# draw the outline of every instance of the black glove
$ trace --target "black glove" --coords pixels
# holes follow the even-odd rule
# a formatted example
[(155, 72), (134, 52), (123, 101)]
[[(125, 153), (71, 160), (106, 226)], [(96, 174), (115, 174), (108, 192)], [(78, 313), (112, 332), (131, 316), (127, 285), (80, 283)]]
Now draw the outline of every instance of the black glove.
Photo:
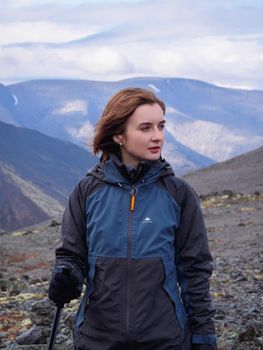
[(79, 297), (82, 291), (83, 279), (81, 272), (70, 266), (66, 266), (60, 265), (62, 266), (55, 266), (52, 275), (49, 287), (48, 295), (51, 300), (58, 306), (63, 307), (65, 303), (69, 303), (73, 299), (75, 299)]

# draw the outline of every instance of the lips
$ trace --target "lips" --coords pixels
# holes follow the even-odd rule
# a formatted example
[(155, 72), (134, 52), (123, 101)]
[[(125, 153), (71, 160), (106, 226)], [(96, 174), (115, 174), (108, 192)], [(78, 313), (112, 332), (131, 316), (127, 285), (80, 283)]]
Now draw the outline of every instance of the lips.
[(153, 153), (158, 153), (160, 151), (160, 147), (150, 147), (149, 150)]

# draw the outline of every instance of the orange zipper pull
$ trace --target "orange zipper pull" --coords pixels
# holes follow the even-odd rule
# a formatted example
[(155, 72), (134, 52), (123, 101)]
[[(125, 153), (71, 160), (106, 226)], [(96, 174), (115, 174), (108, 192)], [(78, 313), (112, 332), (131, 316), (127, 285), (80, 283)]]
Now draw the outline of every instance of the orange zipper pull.
[(130, 210), (133, 211), (134, 211), (135, 207), (135, 196), (136, 192), (134, 186), (131, 190), (130, 194), (131, 194), (130, 206)]
[(133, 194), (131, 195), (130, 210), (133, 211), (134, 211), (135, 205), (135, 195)]

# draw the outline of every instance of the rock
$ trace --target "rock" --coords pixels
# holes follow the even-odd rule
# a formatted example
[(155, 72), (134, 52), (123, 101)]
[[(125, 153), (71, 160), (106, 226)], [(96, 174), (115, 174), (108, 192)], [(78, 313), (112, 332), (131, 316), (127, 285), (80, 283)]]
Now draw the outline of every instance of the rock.
[[(9, 282), (9, 293), (14, 296), (19, 295), (22, 291), (23, 293), (24, 288), (26, 288), (27, 282), (21, 278), (19, 279), (11, 282)], [(9, 280), (11, 281), (11, 279)]]
[(34, 326), (28, 330), (20, 335), (16, 338), (16, 342), (20, 345), (33, 344), (43, 344), (46, 342), (46, 338), (43, 337), (43, 331), (41, 327), (37, 326)]
[(260, 348), (260, 350), (262, 350), (263, 348), (263, 336), (261, 337), (256, 338), (256, 343)]
[(234, 192), (230, 190), (223, 190), (223, 195), (227, 195), (229, 197), (233, 197), (234, 196)]
[(242, 342), (251, 341), (255, 339), (256, 337), (261, 335), (263, 330), (263, 325), (261, 322), (255, 321), (250, 321), (246, 327), (244, 331), (239, 334), (239, 341)]
[(76, 316), (76, 310), (72, 312), (68, 312), (64, 317), (63, 315), (63, 322), (68, 328), (68, 329), (72, 328), (73, 323)]
[(32, 303), (31, 309), (30, 318), (33, 324), (38, 325), (45, 325), (50, 326), (52, 323), (54, 318), (55, 308), (54, 306), (48, 298)]
[(218, 308), (216, 312), (215, 319), (218, 320), (222, 320), (226, 318), (226, 312), (223, 310), (219, 308)]
[(263, 322), (258, 321), (254, 320), (252, 320), (248, 322), (248, 326), (252, 328), (253, 328), (254, 332), (256, 336), (260, 336), (263, 335)]
[(227, 331), (223, 336), (223, 338), (219, 338), (218, 343), (218, 350), (234, 350), (238, 349), (239, 340), (238, 335), (236, 332), (232, 331)]
[(3, 291), (7, 291), (8, 287), (8, 283), (5, 279), (1, 278), (0, 279), (0, 290)]
[(254, 275), (255, 280), (262, 281), (263, 281), (263, 273), (261, 274)]
[(52, 227), (60, 226), (61, 224), (56, 221), (57, 220), (52, 220), (49, 226)]
[(24, 231), (23, 235), (25, 236), (26, 235), (32, 234), (33, 233), (32, 230), (28, 230)]
[(68, 339), (68, 336), (64, 335), (65, 334), (58, 333), (56, 338), (56, 342), (57, 344), (61, 344), (65, 343)]
[(8, 335), (6, 332), (0, 332), (0, 349), (4, 343), (4, 342), (6, 339)]

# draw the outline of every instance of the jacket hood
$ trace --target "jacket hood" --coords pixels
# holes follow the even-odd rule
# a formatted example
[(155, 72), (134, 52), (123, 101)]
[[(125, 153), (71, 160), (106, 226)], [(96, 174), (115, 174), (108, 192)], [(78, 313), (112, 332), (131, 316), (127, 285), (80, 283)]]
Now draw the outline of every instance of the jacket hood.
[(98, 164), (89, 170), (87, 175), (91, 175), (99, 179), (104, 182), (115, 184), (117, 183), (128, 184), (136, 184), (139, 182), (150, 183), (156, 180), (161, 177), (170, 175), (174, 173), (172, 168), (170, 164), (160, 157), (157, 161), (141, 161), (135, 169), (129, 169), (119, 158), (112, 154), (108, 161)]

